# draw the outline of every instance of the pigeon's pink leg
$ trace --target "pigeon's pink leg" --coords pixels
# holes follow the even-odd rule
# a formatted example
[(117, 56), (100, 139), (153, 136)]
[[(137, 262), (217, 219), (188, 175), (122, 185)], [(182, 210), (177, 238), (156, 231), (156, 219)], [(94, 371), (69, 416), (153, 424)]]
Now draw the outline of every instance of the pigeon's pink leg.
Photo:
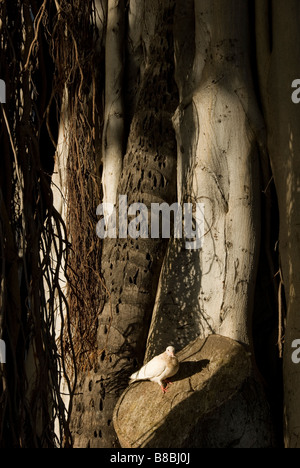
[(166, 385), (165, 388), (162, 384), (161, 386), (163, 393), (167, 393), (169, 385), (171, 385), (174, 383), (168, 380), (164, 380), (164, 381)]

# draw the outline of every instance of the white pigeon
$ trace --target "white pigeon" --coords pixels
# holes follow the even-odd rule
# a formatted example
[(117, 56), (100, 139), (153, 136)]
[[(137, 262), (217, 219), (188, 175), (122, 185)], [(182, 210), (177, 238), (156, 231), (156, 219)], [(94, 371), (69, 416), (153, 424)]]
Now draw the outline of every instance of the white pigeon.
[(163, 386), (163, 381), (167, 381), (167, 384), (172, 383), (166, 380), (175, 375), (179, 368), (179, 362), (175, 354), (175, 348), (172, 346), (167, 347), (165, 352), (155, 357), (146, 364), (138, 371), (130, 376), (130, 383), (140, 380), (148, 380), (159, 383), (164, 394), (167, 390), (167, 387)]

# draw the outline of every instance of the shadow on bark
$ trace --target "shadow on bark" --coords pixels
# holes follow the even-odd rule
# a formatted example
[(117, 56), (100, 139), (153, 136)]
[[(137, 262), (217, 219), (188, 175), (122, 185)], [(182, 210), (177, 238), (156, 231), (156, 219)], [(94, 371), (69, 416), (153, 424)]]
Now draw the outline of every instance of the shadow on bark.
[(190, 378), (191, 377), (199, 373), (208, 366), (210, 362), (208, 359), (204, 359), (204, 360), (196, 362), (190, 361), (181, 363), (180, 368), (177, 374), (173, 377), (172, 378), (172, 382), (175, 382)]
[(128, 388), (121, 397), (115, 409), (113, 423), (122, 448), (268, 448), (274, 446), (273, 430), (269, 409), (262, 386), (253, 374), (251, 357), (245, 348), (234, 340), (216, 335), (211, 335), (205, 340), (196, 340), (179, 353), (180, 369), (167, 393), (163, 394), (156, 383), (144, 381), (136, 383)]

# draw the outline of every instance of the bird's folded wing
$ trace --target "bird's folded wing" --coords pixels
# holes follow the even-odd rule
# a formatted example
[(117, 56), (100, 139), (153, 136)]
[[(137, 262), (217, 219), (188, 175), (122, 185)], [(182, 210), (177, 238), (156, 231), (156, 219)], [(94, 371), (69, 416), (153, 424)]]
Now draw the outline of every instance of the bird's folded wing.
[(166, 361), (162, 358), (158, 356), (156, 356), (150, 361), (145, 365), (142, 367), (138, 373), (138, 378), (143, 379), (150, 379), (155, 377), (159, 377), (165, 370), (167, 366), (167, 365)]

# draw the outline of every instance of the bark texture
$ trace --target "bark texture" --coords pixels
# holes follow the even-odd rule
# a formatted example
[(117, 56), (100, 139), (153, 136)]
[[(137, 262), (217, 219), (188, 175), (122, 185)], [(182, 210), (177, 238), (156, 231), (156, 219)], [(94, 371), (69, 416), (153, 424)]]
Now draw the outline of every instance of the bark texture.
[[(82, 402), (75, 404), (76, 410), (73, 420), (74, 446), (85, 447), (112, 447), (118, 444), (112, 424), (112, 413), (120, 393), (127, 385), (128, 376), (142, 363), (160, 271), (166, 249), (167, 241), (159, 239), (129, 239), (126, 234), (126, 239), (105, 239), (103, 246), (102, 265), (103, 275), (108, 293), (107, 302), (99, 315), (98, 330), (98, 339), (99, 361), (92, 372), (83, 375), (79, 389), (86, 396), (77, 398)], [(118, 189), (118, 195), (128, 195), (128, 206), (135, 202), (141, 202), (150, 208), (151, 201), (173, 203), (176, 192), (176, 141), (171, 119), (177, 104), (176, 86), (174, 81), (173, 36), (172, 24), (173, 16), (173, 0), (161, 4), (158, 0), (152, 6), (153, 10), (147, 18), (148, 26), (145, 41), (148, 45), (144, 72), (141, 80), (136, 107), (130, 128), (127, 150), (123, 163), (123, 169)]]
[[(108, 299), (103, 309), (99, 308), (97, 326), (98, 361), (91, 372), (82, 372), (75, 400), (72, 427), (75, 447), (113, 447), (119, 444), (112, 423), (113, 410), (121, 393), (127, 385), (128, 376), (143, 363), (147, 340), (146, 361), (172, 343), (180, 350), (197, 337), (205, 337), (217, 333), (243, 343), (252, 350), (252, 313), (260, 243), (260, 193), (259, 158), (266, 150), (264, 127), (254, 91), (250, 61), (249, 3), (230, 0), (162, 2), (143, 3), (143, 14), (138, 15), (135, 1), (130, 3), (129, 18), (130, 45), (125, 48), (130, 69), (125, 74), (129, 91), (123, 98), (128, 105), (129, 121), (125, 122), (127, 149), (120, 178), (117, 170), (112, 188), (118, 185), (117, 195), (128, 195), (128, 203), (141, 202), (150, 207), (151, 202), (197, 202), (205, 204), (205, 237), (201, 251), (187, 251), (182, 242), (150, 239), (104, 239), (102, 256), (102, 270)], [(260, 407), (253, 407), (253, 421), (260, 419), (264, 398)]]
[[(286, 447), (300, 447), (299, 368), (291, 360), (293, 341), (300, 339), (299, 298), (299, 210), (300, 176), (298, 127), (300, 107), (291, 102), (293, 80), (300, 79), (299, 0), (127, 0), (42, 0), (0, 0), (0, 65), (7, 87), (7, 103), (0, 106), (0, 338), (6, 340), (8, 366), (0, 366), (0, 446), (45, 446), (108, 447), (125, 446), (213, 447), (273, 446), (266, 398), (253, 374), (256, 363), (263, 372), (273, 411), (281, 418), (281, 384), (285, 387), (284, 422)], [(96, 236), (97, 206), (102, 202), (118, 202), (118, 195), (127, 195), (128, 206), (134, 203), (182, 203), (205, 204), (204, 242), (200, 250), (187, 250), (185, 240), (132, 238), (126, 234), (102, 241)], [(169, 394), (162, 396), (158, 386), (147, 382), (135, 384), (124, 392), (129, 375), (155, 354), (164, 351), (168, 344), (181, 351), (182, 368)], [(279, 367), (284, 343), (284, 377), (274, 368)], [(69, 398), (67, 407), (62, 394), (63, 382)]]
[(171, 244), (165, 261), (148, 341), (147, 358), (161, 351), (167, 339), (180, 349), (198, 335), (204, 337), (212, 333), (219, 333), (251, 346), (253, 302), (260, 243), (260, 210), (259, 141), (263, 122), (256, 103), (251, 74), (250, 56), (249, 12), (247, 2), (221, 1), (182, 2), (177, 2), (175, 23), (176, 79), (180, 93), (180, 102), (174, 118), (174, 123), (178, 145), (178, 192), (181, 202), (205, 203), (205, 234), (202, 250), (194, 252), (187, 251), (180, 242)]
[(105, 56), (106, 54), (105, 69), (105, 118), (103, 140), (103, 178), (102, 182), (104, 203), (116, 203), (118, 185), (122, 169), (124, 140), (124, 93), (123, 87), (124, 65), (125, 49), (124, 51), (125, 9), (125, 0), (109, 0), (108, 5)]

